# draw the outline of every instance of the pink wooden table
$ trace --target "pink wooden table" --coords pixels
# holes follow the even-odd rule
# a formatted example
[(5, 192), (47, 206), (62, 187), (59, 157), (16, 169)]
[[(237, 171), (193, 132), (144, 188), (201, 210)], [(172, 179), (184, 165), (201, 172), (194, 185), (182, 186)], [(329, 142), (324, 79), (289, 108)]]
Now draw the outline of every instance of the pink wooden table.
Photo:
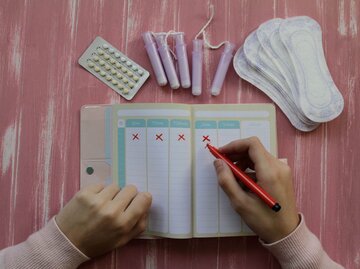
[[(0, 0), (0, 232), (0, 248), (19, 243), (44, 225), (74, 194), (79, 188), (79, 109), (84, 104), (107, 103), (124, 103), (124, 99), (81, 68), (77, 63), (78, 58), (97, 35), (101, 36), (149, 70), (151, 69), (140, 35), (144, 31), (167, 31), (173, 29), (185, 32), (188, 44), (207, 19), (209, 1), (196, 1), (184, 0), (162, 1), (71, 0), (65, 1), (43, 0), (32, 1), (14, 0)], [(322, 26), (325, 52), (331, 73), (345, 100), (345, 108), (340, 117), (310, 133), (302, 133), (294, 129), (281, 111), (277, 110), (279, 157), (287, 157), (294, 174), (294, 179), (299, 210), (305, 214), (308, 226), (320, 239), (330, 256), (348, 268), (360, 268), (360, 170), (357, 163), (360, 156), (359, 136), (360, 132), (360, 84), (360, 2), (355, 0), (262, 1), (258, 0), (211, 0), (215, 7), (215, 18), (208, 31), (211, 42), (216, 43), (228, 39), (240, 46), (247, 35), (261, 23), (271, 18), (301, 15), (307, 15), (316, 19)], [(255, 237), (242, 238), (223, 238), (180, 240), (133, 241), (125, 247), (86, 264), (81, 268), (280, 268), (275, 259), (261, 247)], [(161, 88), (157, 85), (153, 75), (132, 102), (229, 103), (272, 102), (254, 87), (239, 78), (231, 67), (221, 96), (211, 97), (207, 90), (199, 97), (193, 97), (188, 89), (173, 91), (167, 87)], [(221, 51), (206, 51), (203, 84), (205, 89), (209, 89)]]

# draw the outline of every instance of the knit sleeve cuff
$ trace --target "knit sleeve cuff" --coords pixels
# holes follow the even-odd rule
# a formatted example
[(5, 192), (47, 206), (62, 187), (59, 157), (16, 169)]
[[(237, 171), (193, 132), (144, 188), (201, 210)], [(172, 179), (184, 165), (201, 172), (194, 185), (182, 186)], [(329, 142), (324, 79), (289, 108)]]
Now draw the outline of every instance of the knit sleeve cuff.
[(77, 268), (82, 263), (90, 259), (73, 245), (61, 231), (56, 223), (55, 218), (53, 218), (44, 228), (33, 234), (24, 242), (5, 250), (3, 260), (4, 258), (5, 268), (51, 268), (68, 269)]
[(260, 243), (272, 253), (278, 260), (282, 268), (286, 269), (299, 268), (319, 269), (320, 268), (344, 268), (331, 260), (323, 249), (321, 244), (317, 237), (309, 230), (305, 223), (304, 216), (300, 213), (301, 220), (297, 228), (290, 234), (281, 240), (268, 244), (259, 239)]

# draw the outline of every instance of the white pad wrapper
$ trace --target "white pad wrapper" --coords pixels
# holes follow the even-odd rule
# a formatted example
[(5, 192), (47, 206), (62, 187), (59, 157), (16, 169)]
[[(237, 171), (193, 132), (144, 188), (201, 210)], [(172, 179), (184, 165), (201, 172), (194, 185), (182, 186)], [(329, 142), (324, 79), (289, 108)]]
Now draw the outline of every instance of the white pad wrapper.
[(308, 118), (317, 122), (327, 122), (337, 117), (342, 112), (344, 104), (343, 98), (332, 79), (326, 63), (322, 45), (322, 34), (320, 25), (314, 20), (304, 16), (287, 19), (281, 24), (279, 30), (281, 39), (289, 53), (294, 68), (299, 90), (299, 94), (300, 106)]
[(234, 67), (239, 76), (256, 86), (276, 103), (288, 118), (293, 126), (299, 130), (307, 132), (316, 129), (320, 123), (330, 121), (340, 114), (344, 106), (344, 102), (341, 94), (333, 82), (324, 57), (321, 36), (321, 28), (316, 21), (308, 17), (303, 16), (286, 19), (275, 18), (264, 23), (247, 37), (243, 45), (236, 54), (233, 61)]
[(238, 61), (234, 61), (234, 67), (238, 75), (245, 80), (252, 84), (258, 88), (276, 103), (283, 112), (288, 118), (292, 125), (299, 130), (306, 132), (316, 129), (319, 124), (307, 124), (300, 120), (297, 115), (298, 115), (297, 107), (292, 99), (288, 99), (288, 102), (284, 102), (284, 98), (279, 90), (263, 76), (259, 76), (256, 70), (248, 64), (243, 51), (243, 48), (240, 48), (234, 57), (236, 57)]

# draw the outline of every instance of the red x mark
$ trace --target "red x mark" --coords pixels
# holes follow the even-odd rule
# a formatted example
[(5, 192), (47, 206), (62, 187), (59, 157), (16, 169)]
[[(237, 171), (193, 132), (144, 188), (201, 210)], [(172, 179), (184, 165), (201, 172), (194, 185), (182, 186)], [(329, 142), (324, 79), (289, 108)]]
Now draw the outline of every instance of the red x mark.
[(158, 134), (160, 135), (156, 134), (156, 140), (160, 140), (163, 141), (162, 135), (164, 135), (162, 133)]
[(178, 141), (183, 140), (185, 141), (185, 136), (186, 135), (182, 134), (177, 135), (179, 136)]
[(137, 132), (136, 134), (132, 134), (133, 137), (132, 140), (139, 140), (138, 134), (139, 135)]
[(203, 135), (203, 139), (202, 142), (209, 141), (210, 143), (210, 140), (209, 135), (205, 135), (204, 137)]

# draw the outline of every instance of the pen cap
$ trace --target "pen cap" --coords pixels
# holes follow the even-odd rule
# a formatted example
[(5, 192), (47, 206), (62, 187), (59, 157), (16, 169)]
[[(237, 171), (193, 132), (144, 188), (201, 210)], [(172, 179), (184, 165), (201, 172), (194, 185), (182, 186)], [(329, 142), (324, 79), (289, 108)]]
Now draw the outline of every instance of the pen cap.
[(178, 64), (180, 77), (181, 85), (184, 88), (189, 88), (191, 85), (189, 67), (187, 53), (186, 49), (186, 45), (184, 41), (184, 35), (183, 33), (179, 33), (175, 35), (175, 39), (176, 45), (175, 45)]
[(142, 35), (145, 45), (146, 50), (155, 74), (157, 81), (160, 86), (163, 86), (167, 84), (167, 81), (165, 73), (154, 41), (151, 32), (146, 32), (142, 34)]
[(159, 53), (165, 70), (166, 75), (170, 84), (171, 89), (176, 89), (180, 87), (180, 85), (176, 72), (174, 64), (170, 50), (165, 38), (165, 34), (160, 34), (155, 37), (158, 48)]
[(233, 56), (233, 53), (235, 46), (233, 43), (225, 43), (225, 47), (220, 59), (212, 84), (211, 89), (211, 93), (214, 97), (215, 96), (219, 95), (230, 63)]
[(202, 72), (203, 52), (203, 40), (198, 39), (194, 39), (193, 41), (192, 62), (192, 94), (195, 95), (200, 95), (202, 90)]

